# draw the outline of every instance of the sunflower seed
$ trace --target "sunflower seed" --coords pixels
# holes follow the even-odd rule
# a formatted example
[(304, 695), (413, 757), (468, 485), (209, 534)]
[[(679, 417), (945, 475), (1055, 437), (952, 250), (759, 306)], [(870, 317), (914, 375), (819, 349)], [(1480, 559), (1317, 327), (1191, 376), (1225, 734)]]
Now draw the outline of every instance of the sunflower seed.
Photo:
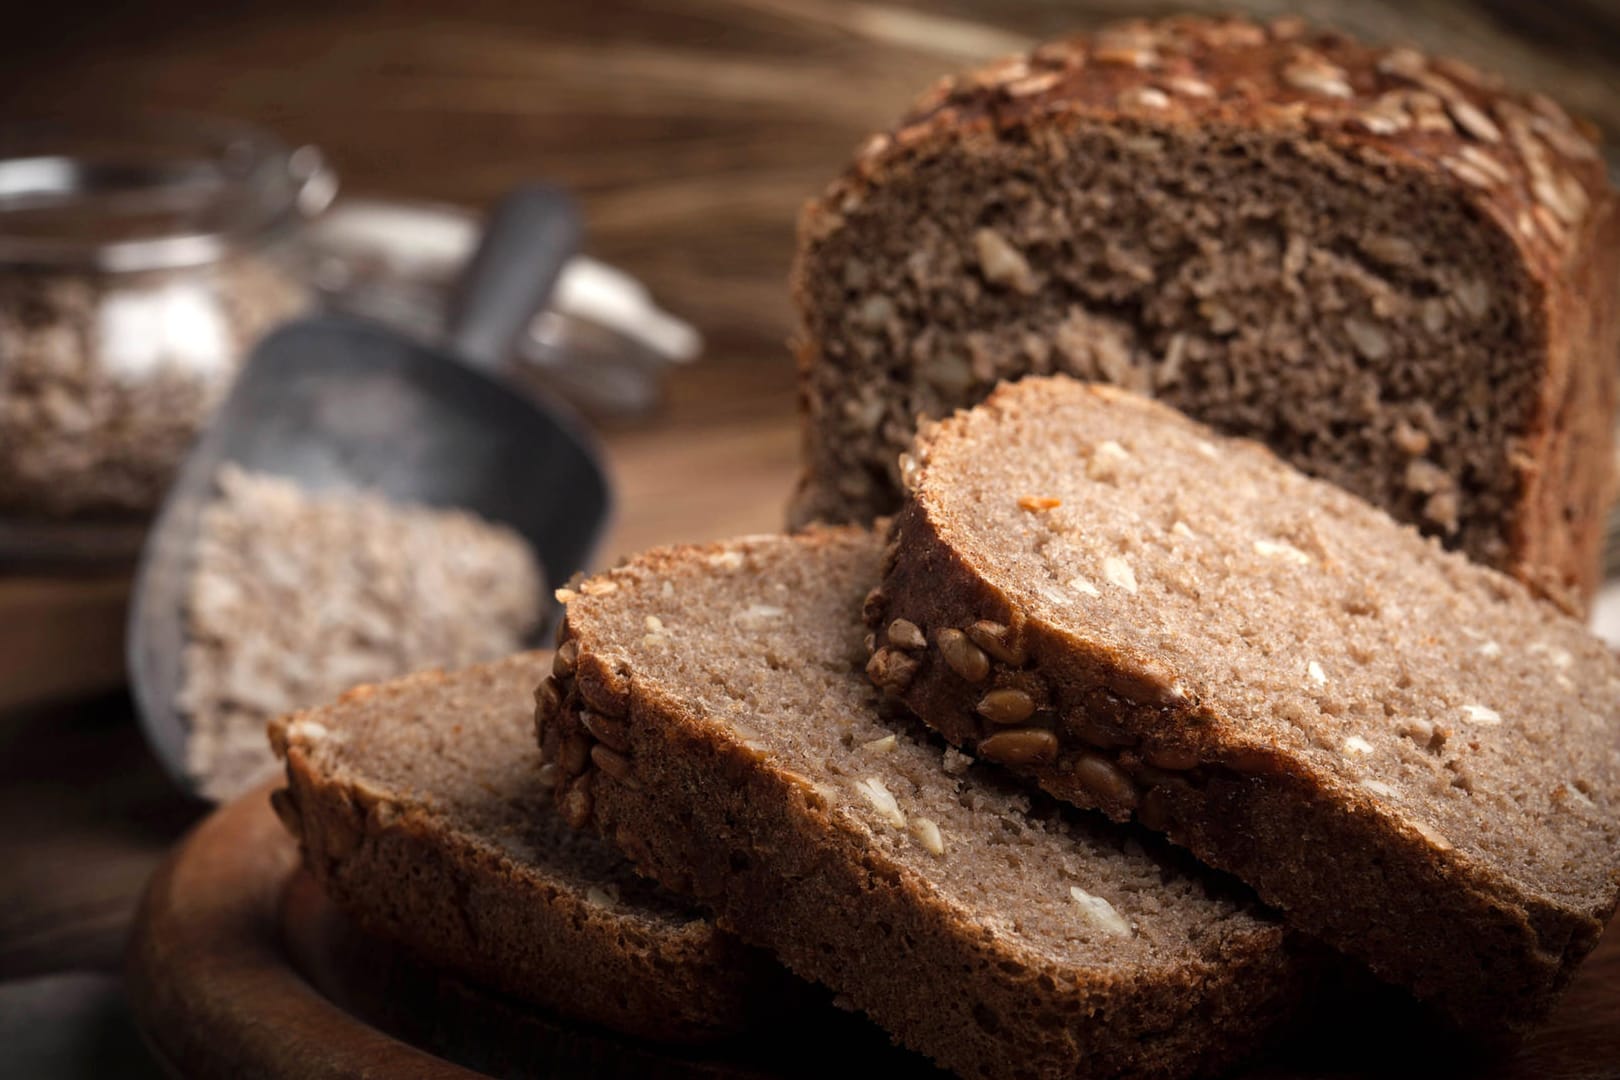
[(1136, 594), (1138, 590), (1138, 583), (1132, 567), (1125, 559), (1117, 556), (1108, 556), (1103, 563), (1103, 577), (1111, 584), (1131, 594)]
[(1058, 740), (1051, 731), (1034, 728), (1027, 728), (998, 732), (978, 742), (978, 752), (980, 756), (1000, 764), (1012, 766), (1043, 765), (1055, 760), (1058, 750)]
[(1027, 692), (1014, 688), (1003, 688), (990, 691), (981, 698), (976, 707), (977, 712), (992, 723), (1005, 726), (1021, 724), (1035, 712), (1036, 702)]
[(1112, 762), (1096, 754), (1083, 753), (1075, 761), (1072, 769), (1075, 780), (1088, 791), (1096, 802), (1102, 807), (1122, 806), (1127, 810), (1134, 810), (1139, 800), (1139, 793), (1130, 778)]
[(937, 824), (931, 818), (919, 817), (911, 820), (910, 831), (925, 851), (934, 856), (944, 856), (945, 850), (942, 833)]
[(970, 641), (962, 631), (954, 628), (948, 628), (937, 633), (936, 643), (945, 662), (957, 675), (971, 683), (982, 682), (989, 674), (990, 664), (988, 656), (977, 646)]
[(908, 619), (898, 618), (890, 623), (887, 632), (888, 643), (892, 646), (907, 650), (919, 650), (926, 647), (926, 639), (920, 628)]
[(1307, 57), (1293, 61), (1282, 70), (1282, 80), (1293, 89), (1329, 97), (1349, 98), (1354, 95), (1344, 70), (1320, 58)]
[(1459, 97), (1445, 99), (1447, 108), (1452, 117), (1463, 131), (1484, 142), (1493, 143), (1501, 142), (1502, 136), (1501, 131), (1488, 115), (1467, 99)]
[(894, 796), (879, 777), (869, 777), (857, 782), (856, 788), (877, 812), (882, 820), (896, 828), (905, 828), (907, 821)]
[(1106, 899), (1089, 893), (1078, 886), (1071, 886), (1070, 895), (1088, 921), (1108, 935), (1115, 937), (1130, 937), (1133, 933), (1131, 926)]
[(987, 620), (980, 620), (968, 628), (966, 632), (970, 640), (991, 656), (1002, 663), (1014, 666), (1022, 666), (1026, 658), (1021, 648), (1016, 647), (1009, 643), (1010, 631), (1008, 627), (1002, 624)]

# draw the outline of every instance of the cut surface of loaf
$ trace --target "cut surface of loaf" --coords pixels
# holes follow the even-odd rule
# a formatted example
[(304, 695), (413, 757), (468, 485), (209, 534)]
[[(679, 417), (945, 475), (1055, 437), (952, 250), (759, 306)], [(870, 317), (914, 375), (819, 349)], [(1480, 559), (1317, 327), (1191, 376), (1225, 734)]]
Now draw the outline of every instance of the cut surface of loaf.
[(436, 965), (532, 1003), (627, 1034), (668, 1041), (707, 1041), (741, 1031), (788, 979), (768, 958), (720, 931), (688, 903), (643, 880), (608, 844), (565, 826), (555, 813), (533, 738), (533, 690), (551, 664), (549, 654), (531, 653), (447, 674), (430, 672), (351, 691), (335, 703), (273, 722), (270, 737), (287, 768), (287, 786), (273, 796), (277, 811), (302, 846), (305, 862), (330, 898), (365, 927), (404, 945)]
[(920, 725), (879, 715), (878, 696), (866, 677), (861, 601), (878, 579), (880, 540), (864, 530), (846, 529), (651, 552), (579, 585), (569, 601), (555, 675), (537, 693), (537, 729), (548, 759), (560, 767), (559, 802), (570, 821), (593, 825), (654, 878), (713, 907), (721, 925), (772, 951), (798, 974), (822, 982), (914, 1050), (965, 1076), (1171, 1076), (1210, 1071), (1252, 1047), (1283, 1011), (1294, 968), (1279, 928), (1191, 866), (1146, 849), (1131, 832), (1031, 796), (928, 737)]
[(1047, 45), (983, 71), (942, 81), (892, 132), (872, 138), (849, 170), (804, 212), (795, 277), (807, 465), (793, 520), (868, 520), (899, 505), (897, 462), (920, 416), (936, 418), (982, 399), (999, 379), (1060, 372), (1154, 394), (1227, 432), (1261, 439), (1301, 468), (1346, 487), (1475, 558), (1515, 573), (1570, 607), (1596, 587), (1620, 324), (1620, 217), (1598, 153), (1581, 126), (1545, 97), (1509, 93), (1490, 75), (1403, 48), (1376, 49), (1290, 19), (1270, 24), (1183, 18), (1131, 24)]
[(1351, 494), (1301, 474), (1255, 443), (1221, 437), (1161, 404), (1111, 387), (1058, 377), (1025, 379), (923, 432), (909, 467), (910, 499), (896, 520), (883, 583), (866, 613), (875, 631), (871, 676), (956, 744), (1033, 777), (1051, 793), (1124, 819), (1132, 815), (1250, 884), (1292, 922), (1437, 1004), (1475, 1032), (1518, 1031), (1539, 1016), (1598, 938), (1620, 892), (1620, 663), (1599, 640), (1511, 579), (1446, 551)]

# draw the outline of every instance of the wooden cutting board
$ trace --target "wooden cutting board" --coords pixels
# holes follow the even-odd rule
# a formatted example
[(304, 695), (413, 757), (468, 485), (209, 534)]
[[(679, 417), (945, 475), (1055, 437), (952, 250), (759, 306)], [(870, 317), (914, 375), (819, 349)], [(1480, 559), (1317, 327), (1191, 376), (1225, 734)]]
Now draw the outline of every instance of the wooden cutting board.
[[(325, 1080), (396, 1077), (467, 1080), (485, 1075), (470, 1064), (479, 1059), (503, 1076), (786, 1076), (757, 1045), (683, 1056), (562, 1022), (435, 974), (393, 949), (355, 932), (299, 867), (296, 847), (268, 807), (268, 785), (219, 810), (194, 831), (155, 876), (143, 901), (131, 941), (127, 973), (132, 1005), (152, 1049), (175, 1076), (241, 1076)], [(1610, 1080), (1620, 1076), (1620, 935), (1610, 934), (1583, 967), (1551, 1021), (1515, 1057), (1466, 1066), (1423, 1020), (1403, 1012), (1351, 1011), (1325, 1018), (1242, 1075), (1255, 1080), (1320, 1080), (1393, 1075), (1474, 1076), (1496, 1080)], [(923, 1062), (884, 1048), (873, 1031), (851, 1017), (831, 1037), (782, 1043), (801, 1056), (807, 1041), (823, 1042), (824, 1061), (861, 1070), (881, 1059), (885, 1075), (929, 1072)]]

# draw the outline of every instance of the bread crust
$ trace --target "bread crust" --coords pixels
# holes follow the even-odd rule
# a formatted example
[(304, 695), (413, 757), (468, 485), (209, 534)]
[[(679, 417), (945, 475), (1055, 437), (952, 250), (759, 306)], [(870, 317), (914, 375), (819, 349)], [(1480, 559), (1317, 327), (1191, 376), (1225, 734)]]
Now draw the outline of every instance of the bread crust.
[[(860, 461), (862, 475), (853, 478), (842, 415), (855, 401), (862, 377), (826, 353), (815, 327), (834, 315), (818, 314), (819, 253), (864, 202), (938, 158), (1009, 140), (1060, 138), (1079, 121), (1149, 132), (1194, 129), (1273, 133), (1461, 199), (1492, 230), (1525, 283), (1520, 297), (1540, 389), (1526, 422), (1503, 451), (1518, 484), (1503, 525), (1506, 553), (1499, 565), (1570, 611), (1582, 610), (1600, 582), (1600, 550), (1612, 470), (1611, 429), (1620, 343), (1620, 269), (1615, 200), (1592, 129), (1541, 95), (1513, 94), (1498, 79), (1454, 60), (1426, 57), (1408, 48), (1377, 49), (1290, 16), (1267, 24), (1189, 16), (1156, 21), (1137, 20), (1045, 45), (977, 72), (939, 81), (891, 131), (870, 137), (846, 172), (802, 211), (792, 285), (801, 323), (796, 342), (806, 463), (788, 517), (795, 528), (811, 521), (864, 521), (895, 511), (900, 500), (889, 459)], [(1434, 112), (1392, 120), (1380, 104), (1386, 94), (1428, 94)], [(889, 359), (890, 379), (920, 378), (898, 357)]]
[[(1066, 721), (1055, 729), (1055, 751), (1042, 762), (1008, 764), (1059, 798), (1161, 831), (1208, 864), (1235, 875), (1284, 912), (1291, 926), (1320, 939), (1436, 1006), (1463, 1030), (1490, 1043), (1513, 1043), (1545, 1015), (1583, 957), (1594, 948), (1620, 897), (1620, 869), (1599, 898), (1559, 898), (1384, 812), (1368, 792), (1312, 766), (1286, 749), (1263, 745), (1217, 705), (1182, 693), (1177, 672), (1129, 649), (1076, 638), (1026, 610), (953, 541), (947, 512), (915, 491), (893, 523), (882, 585), (868, 599), (866, 611), (876, 653), (896, 647), (890, 629), (898, 618), (921, 630), (930, 644), (906, 681), (884, 687), (952, 743), (982, 755), (987, 727), (980, 704), (988, 686), (1040, 684), (1042, 698), (1056, 717), (1083, 716), (1092, 735), (1081, 738)], [(986, 650), (987, 674), (969, 682), (945, 661), (937, 643), (945, 628), (972, 628), (985, 622), (1006, 632)], [(1053, 378), (1057, 390), (1096, 394), (1127, 408), (1189, 424), (1167, 407), (1118, 391)], [(932, 441), (951, 437), (954, 421), (947, 420), (919, 438), (917, 474), (926, 477)], [(995, 393), (983, 408), (1044, 388), (1028, 383)], [(1110, 787), (1108, 769), (1079, 763), (1099, 760), (1110, 764), (1125, 781)]]
[[(916, 873), (888, 857), (834, 811), (816, 778), (795, 774), (721, 729), (673, 689), (637, 677), (625, 658), (583, 629), (576, 609), (563, 628), (553, 693), (541, 691), (536, 733), (548, 761), (582, 761), (578, 774), (558, 788), (560, 807), (572, 823), (597, 830), (654, 879), (715, 909), (720, 926), (773, 951), (792, 971), (832, 988), (907, 1045), (963, 1076), (1170, 1076), (1215, 1071), (1245, 1054), (1279, 1021), (1300, 972), (1279, 929), (1263, 927), (1229, 940), (1217, 962), (1172, 961), (1127, 980), (1111, 980), (1042, 959), (969, 921)], [(628, 738), (605, 769), (585, 719), (603, 715), (622, 721)], [(631, 562), (631, 570), (654, 573), (725, 549), (684, 547), (656, 550)], [(810, 560), (830, 546), (872, 542), (864, 530), (814, 530), (793, 540)]]
[[(484, 686), (519, 694), (508, 709), (502, 697), (489, 705), (509, 717), (519, 713), (519, 735), (529, 714), (527, 688), (539, 680), (551, 660), (549, 654), (531, 653), (453, 673), (429, 672), (351, 691), (333, 705), (301, 712), (272, 723), (271, 740), (286, 763), (287, 785), (272, 794), (277, 814), (300, 844), (304, 862), (331, 900), (369, 931), (402, 944), (434, 965), (570, 1018), (661, 1042), (706, 1043), (735, 1034), (761, 1016), (761, 1004), (781, 998), (790, 980), (775, 964), (696, 914), (683, 918), (627, 906), (616, 909), (593, 902), (583, 888), (515, 858), (496, 843), (448, 820), (439, 809), (377, 786), (349, 768), (334, 769), (322, 744), (341, 737), (353, 713), (415, 708), (423, 697)], [(487, 721), (489, 716), (446, 717), (443, 727)], [(538, 774), (536, 806), (545, 805)]]

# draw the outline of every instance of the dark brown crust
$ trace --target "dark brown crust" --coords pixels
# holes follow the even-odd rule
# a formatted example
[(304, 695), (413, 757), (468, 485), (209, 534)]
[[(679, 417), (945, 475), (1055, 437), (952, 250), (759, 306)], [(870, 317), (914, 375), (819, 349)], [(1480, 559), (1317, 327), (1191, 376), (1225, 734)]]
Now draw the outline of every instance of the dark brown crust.
[(1616, 374), (1620, 343), (1620, 204), (1609, 198), (1594, 212), (1588, 253), (1565, 271), (1566, 288), (1549, 303), (1549, 369), (1538, 437), (1532, 440), (1521, 513), (1512, 540), (1515, 563), (1508, 570), (1571, 612), (1582, 612), (1601, 583), (1607, 509), (1613, 497), (1613, 436), (1617, 389)]
[[(806, 463), (789, 516), (791, 522), (863, 520), (896, 509), (893, 505), (854, 506), (839, 492), (836, 465), (819, 448), (821, 410), (838, 405), (818, 400), (811, 372), (826, 363), (813, 333), (815, 252), (844, 225), (844, 210), (917, 170), (922, 163), (978, 141), (1015, 138), (1082, 120), (1135, 127), (1224, 127), (1285, 133), (1331, 147), (1351, 159), (1416, 176), (1416, 182), (1453, 191), (1502, 232), (1530, 284), (1523, 299), (1536, 339), (1534, 362), (1544, 366), (1540, 398), (1510, 457), (1521, 484), (1514, 510), (1508, 515), (1506, 568), (1570, 611), (1582, 610), (1599, 583), (1602, 534), (1613, 468), (1610, 429), (1620, 342), (1620, 265), (1616, 202), (1592, 128), (1541, 95), (1513, 94), (1495, 78), (1456, 61), (1423, 57), (1412, 50), (1372, 48), (1334, 31), (1310, 28), (1292, 15), (1263, 25), (1244, 20), (1189, 17), (1133, 22), (1055, 42), (977, 72), (941, 80), (890, 132), (871, 136), (849, 169), (802, 212), (792, 286), (802, 325), (797, 346)], [(1373, 116), (1379, 95), (1414, 91), (1434, 95), (1441, 104), (1436, 123), (1383, 131)], [(1301, 66), (1345, 85), (1345, 97), (1313, 88), (1289, 73)], [(1462, 156), (1487, 155), (1505, 181), (1482, 178)], [(1143, 104), (1144, 89), (1165, 99)], [(1573, 214), (1559, 190), (1580, 205)]]
[[(537, 694), (537, 734), (548, 762), (585, 761), (578, 774), (558, 785), (560, 805), (573, 824), (594, 826), (655, 881), (715, 908), (720, 926), (773, 951), (790, 969), (843, 994), (901, 1042), (964, 1076), (1164, 1076), (1214, 1072), (1251, 1050), (1280, 1018), (1298, 969), (1283, 947), (1281, 929), (1233, 940), (1218, 963), (1174, 965), (1126, 983), (1108, 983), (1007, 950), (1000, 939), (964, 921), (909, 870), (890, 862), (838, 818), (810, 779), (777, 769), (736, 739), (723, 737), (687, 705), (602, 659), (595, 643), (565, 624), (553, 694)], [(610, 770), (595, 762), (582, 712), (621, 718), (629, 737)], [(651, 552), (637, 561), (652, 568), (720, 549), (673, 548)], [(807, 551), (853, 532), (829, 529), (800, 539)]]
[[(1059, 798), (1163, 831), (1207, 863), (1238, 876), (1286, 914), (1291, 926), (1320, 938), (1436, 1006), (1466, 1031), (1492, 1042), (1514, 1042), (1546, 1013), (1582, 958), (1594, 948), (1615, 905), (1593, 912), (1531, 894), (1499, 873), (1378, 816), (1365, 797), (1326, 783), (1283, 753), (1266, 753), (1237, 740), (1209, 707), (1176, 694), (1173, 671), (1161, 681), (1130, 674), (1154, 668), (1139, 657), (1076, 650), (1076, 642), (1025, 615), (953, 550), (920, 503), (913, 501), (894, 519), (882, 586), (867, 601), (875, 651), (890, 648), (888, 627), (898, 618), (923, 628), (932, 647), (909, 652), (917, 662), (908, 681), (888, 689), (952, 743), (981, 754), (988, 727), (975, 710), (991, 687), (1024, 686), (1058, 717), (1086, 717), (1085, 733), (1059, 723), (1056, 755), (1043, 763), (1009, 764)], [(1005, 627), (1003, 658), (990, 656), (990, 674), (972, 684), (951, 670), (936, 646), (942, 628), (970, 628), (982, 621)], [(1085, 761), (1111, 764), (1128, 783), (1097, 783), (1106, 766), (1076, 766)]]
[[(476, 667), (463, 673), (424, 673), (381, 686), (357, 688), (332, 708), (310, 710), (275, 723), (272, 736), (286, 760), (287, 786), (272, 794), (277, 813), (301, 846), (304, 862), (332, 901), (369, 931), (400, 943), (436, 965), (565, 1016), (652, 1040), (689, 1043), (713, 1041), (744, 1029), (788, 979), (767, 959), (702, 919), (681, 923), (653, 916), (624, 917), (590, 902), (571, 887), (509, 857), (497, 847), (451, 828), (427, 807), (405, 804), (361, 782), (326, 774), (316, 765), (302, 720), (335, 729), (342, 704), (375, 695), (412, 695), (432, 683), (480, 676)], [(539, 658), (530, 658), (536, 677), (545, 669)]]

